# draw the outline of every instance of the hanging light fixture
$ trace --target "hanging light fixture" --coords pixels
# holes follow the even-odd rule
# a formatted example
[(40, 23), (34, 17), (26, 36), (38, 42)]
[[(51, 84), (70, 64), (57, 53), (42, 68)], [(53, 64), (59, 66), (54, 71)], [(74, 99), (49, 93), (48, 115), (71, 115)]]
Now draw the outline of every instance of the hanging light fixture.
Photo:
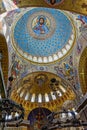
[(58, 112), (54, 113), (56, 112), (54, 112), (47, 116), (48, 121), (46, 125), (43, 126), (41, 130), (53, 130), (69, 127), (74, 127), (87, 126), (87, 122), (80, 120), (80, 116), (78, 116), (79, 114), (75, 111), (71, 110), (67, 110), (63, 109), (62, 111)]
[(0, 121), (1, 123), (6, 122), (16, 121), (21, 120), (21, 122), (24, 118), (24, 110), (22, 106), (22, 105), (17, 104), (13, 101), (9, 99), (6, 99), (2, 98), (4, 99), (0, 99)]

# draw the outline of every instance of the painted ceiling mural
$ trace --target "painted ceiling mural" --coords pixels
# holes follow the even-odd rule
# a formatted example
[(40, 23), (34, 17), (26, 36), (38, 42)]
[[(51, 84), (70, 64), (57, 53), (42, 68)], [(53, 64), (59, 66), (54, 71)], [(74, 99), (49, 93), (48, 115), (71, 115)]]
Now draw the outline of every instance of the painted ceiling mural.
[[(41, 63), (49, 63), (57, 60), (65, 56), (72, 47), (75, 41), (75, 31), (74, 26), (72, 22), (70, 22), (70, 18), (68, 18), (68, 16), (61, 11), (53, 9), (44, 8), (35, 8), (28, 11), (24, 13), (26, 14), (20, 14), (19, 17), (18, 22), (16, 19), (16, 25), (13, 25), (12, 32), (13, 35), (11, 36), (13, 37), (12, 42), (15, 48), (19, 53), (21, 55), (25, 58), (31, 61)], [(19, 31), (20, 28), (20, 33)], [(20, 40), (21, 38), (21, 42)]]
[[(87, 35), (86, 30), (87, 32), (87, 16), (85, 16), (81, 14), (71, 13), (72, 12), (57, 9), (37, 7), (18, 8), (14, 7), (17, 9), (9, 11), (8, 11), (6, 15), (3, 20), (2, 24), (3, 28), (3, 32), (6, 38), (8, 47), (9, 59), (9, 73), (8, 77), (12, 76), (13, 78), (12, 84), (8, 82), (8, 86), (12, 87), (13, 90), (15, 86), (13, 84), (15, 84), (22, 79), (27, 78), (25, 77), (34, 73), (45, 73), (45, 72), (54, 74), (69, 83), (73, 91), (78, 95), (78, 98), (80, 98), (82, 94), (79, 78), (78, 69), (80, 57), (84, 49), (87, 45), (86, 39)], [(31, 95), (29, 99), (28, 98), (29, 102), (27, 100), (23, 100), (23, 95), (26, 98), (27, 93), (21, 90), (21, 97), (17, 95), (15, 95), (15, 91), (11, 97), (17, 101), (17, 102), (21, 102), (24, 107), (28, 110), (28, 111), (27, 115), (32, 109), (33, 108), (38, 107), (37, 102), (38, 102), (39, 98), (34, 100), (37, 100), (33, 106), (33, 102), (31, 102), (32, 97), (34, 97), (33, 92)], [(53, 103), (51, 95), (48, 97), (51, 97), (51, 98), (49, 98), (51, 102), (49, 103), (48, 102), (44, 102), (42, 107), (44, 107), (48, 108), (49, 104), (50, 104), (51, 108), (51, 110), (55, 110), (57, 108), (53, 108), (52, 105), (56, 106), (56, 104), (61, 102), (62, 105), (65, 100), (74, 100), (74, 96), (71, 92), (70, 98), (68, 99), (66, 95), (65, 98), (61, 98), (59, 101), (55, 99)], [(65, 0), (56, 0), (52, 1), (48, 0), (43, 0), (42, 3), (44, 2), (44, 5), (57, 8), (57, 6), (61, 7), (65, 4)], [(22, 7), (22, 3), (23, 4), (21, 0), (13, 0), (14, 3), (19, 6)], [(37, 81), (41, 84), (46, 79), (43, 75), (43, 78)], [(38, 97), (40, 97), (41, 96), (39, 92)], [(41, 4), (38, 2), (37, 0), (37, 4)], [(20, 88), (20, 85), (16, 87)], [(24, 87), (27, 88), (26, 84)], [(25, 4), (27, 5), (27, 0)], [(50, 90), (48, 88), (46, 91)]]
[[(23, 0), (25, 1), (21, 0), (11, 0), (10, 1), (15, 2), (13, 3), (19, 7), (45, 7), (52, 8), (50, 7), (55, 8), (56, 8), (60, 9), (65, 10), (73, 11), (78, 13), (87, 14), (87, 1), (85, 0), (79, 0), (81, 1), (77, 0), (66, 0), (68, 1), (64, 0), (39, 0), (41, 1), (37, 0), (38, 1), (34, 0), (30, 1), (32, 0)], [(0, 0), (0, 12), (3, 13), (1, 12), (5, 11), (4, 5), (3, 2), (4, 0)], [(8, 1), (6, 0), (7, 1), (8, 5), (9, 5), (9, 1), (9, 0), (8, 0)]]
[[(69, 83), (66, 82), (62, 79), (56, 75), (52, 73), (43, 71), (39, 71), (41, 72), (34, 72), (29, 74), (20, 80), (18, 82), (15, 86), (15, 87), (11, 95), (11, 97), (14, 97), (15, 93), (17, 95), (21, 98), (22, 98), (26, 101), (34, 102), (39, 103), (50, 102), (48, 101), (59, 100), (56, 98), (60, 97), (60, 98), (64, 96), (65, 94), (66, 96), (67, 91), (70, 90), (71, 87)], [(73, 92), (72, 91), (73, 98), (75, 97)], [(67, 98), (68, 100), (69, 96), (69, 94)]]

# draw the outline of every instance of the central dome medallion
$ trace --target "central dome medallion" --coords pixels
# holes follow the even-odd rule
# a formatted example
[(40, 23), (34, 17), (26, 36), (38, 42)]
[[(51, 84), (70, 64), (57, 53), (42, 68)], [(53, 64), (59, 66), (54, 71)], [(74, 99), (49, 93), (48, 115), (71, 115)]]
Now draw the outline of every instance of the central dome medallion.
[(42, 8), (32, 8), (34, 9), (30, 9), (20, 14), (20, 16), (14, 24), (13, 31), (13, 44), (18, 53), (25, 58), (31, 61), (39, 63), (49, 63), (57, 60), (61, 58), (65, 55), (67, 54), (67, 53), (71, 48), (74, 42), (75, 36), (74, 37), (75, 31), (72, 22), (71, 22), (69, 17), (62, 11), (54, 9)]
[(34, 38), (41, 40), (45, 40), (46, 38), (51, 37), (52, 33), (53, 34), (56, 27), (56, 23), (55, 20), (51, 14), (47, 12), (43, 11), (39, 11), (35, 13), (30, 16), (27, 23), (27, 27), (30, 35)]

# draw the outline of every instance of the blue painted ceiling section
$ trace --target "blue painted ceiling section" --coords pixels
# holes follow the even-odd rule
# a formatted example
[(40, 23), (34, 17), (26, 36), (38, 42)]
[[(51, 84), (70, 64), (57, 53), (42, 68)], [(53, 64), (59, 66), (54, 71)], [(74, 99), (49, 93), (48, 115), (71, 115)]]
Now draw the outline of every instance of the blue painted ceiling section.
[[(63, 48), (69, 39), (71, 35), (72, 30), (72, 26), (70, 21), (66, 15), (60, 11), (55, 9), (43, 8), (35, 8), (25, 13), (18, 21), (15, 26), (14, 31), (14, 39), (15, 41), (22, 50), (27, 53), (33, 56), (48, 56), (53, 54), (57, 52), (62, 48)], [(32, 15), (37, 12), (43, 11), (42, 10), (50, 14), (52, 14), (50, 15), (54, 18), (56, 25), (56, 27), (54, 33), (49, 37), (43, 40), (37, 38), (37, 39), (33, 37), (29, 34), (29, 32), (27, 24), (30, 17)], [(31, 27), (32, 29), (32, 24)]]

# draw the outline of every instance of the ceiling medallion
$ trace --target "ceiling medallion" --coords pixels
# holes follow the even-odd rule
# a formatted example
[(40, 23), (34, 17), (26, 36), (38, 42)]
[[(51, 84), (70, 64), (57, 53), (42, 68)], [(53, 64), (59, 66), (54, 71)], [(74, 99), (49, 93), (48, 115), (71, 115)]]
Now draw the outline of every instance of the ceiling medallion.
[(29, 33), (33, 38), (41, 40), (44, 40), (49, 37), (54, 33), (56, 27), (56, 23), (55, 20), (51, 14), (44, 11), (40, 11), (36, 12), (29, 17), (27, 24), (27, 26)]
[(56, 6), (62, 4), (62, 2), (65, 0), (45, 0), (45, 2), (51, 6)]

